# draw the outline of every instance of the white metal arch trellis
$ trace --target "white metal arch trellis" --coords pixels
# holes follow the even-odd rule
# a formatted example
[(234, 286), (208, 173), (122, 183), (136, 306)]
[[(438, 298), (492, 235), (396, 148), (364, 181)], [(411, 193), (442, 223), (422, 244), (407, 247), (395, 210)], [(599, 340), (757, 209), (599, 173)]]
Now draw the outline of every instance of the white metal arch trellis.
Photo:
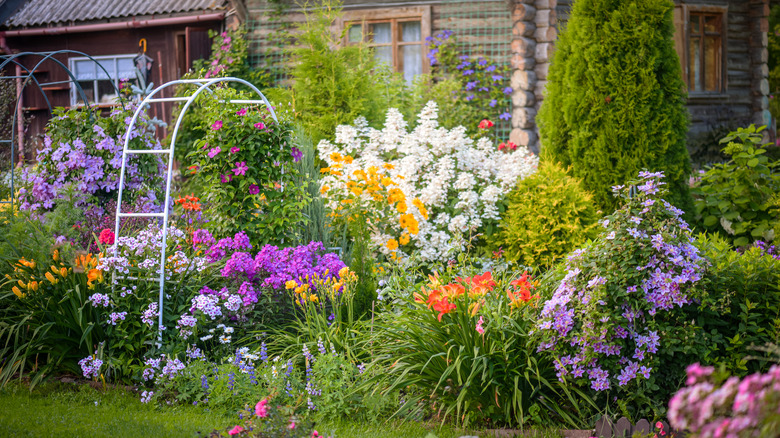
[[(259, 96), (261, 100), (248, 100), (234, 99), (224, 102), (236, 104), (264, 104), (269, 110), (274, 121), (278, 123), (278, 119), (273, 108), (260, 90), (252, 84), (242, 79), (233, 77), (222, 78), (177, 80), (166, 83), (156, 88), (147, 96), (143, 100), (135, 111), (127, 130), (124, 141), (117, 202), (114, 234), (115, 238), (113, 249), (117, 255), (120, 233), (120, 221), (122, 217), (149, 217), (162, 219), (162, 235), (160, 261), (158, 314), (158, 346), (162, 339), (165, 279), (165, 269), (167, 238), (173, 165), (175, 145), (179, 129), (184, 116), (191, 105), (200, 94), (207, 91), (213, 94), (211, 87), (216, 84), (230, 82), (239, 83), (248, 87)], [(164, 205), (162, 213), (137, 213), (121, 211), (122, 200), (128, 154), (168, 154), (168, 162), (165, 183)], [(177, 118), (168, 149), (157, 149), (135, 150), (128, 149), (131, 134), (142, 111), (151, 104), (159, 102), (185, 102)], [(180, 84), (195, 84), (199, 86), (189, 96), (175, 97), (156, 97), (162, 90)], [(116, 271), (112, 275), (112, 284), (117, 280)]]

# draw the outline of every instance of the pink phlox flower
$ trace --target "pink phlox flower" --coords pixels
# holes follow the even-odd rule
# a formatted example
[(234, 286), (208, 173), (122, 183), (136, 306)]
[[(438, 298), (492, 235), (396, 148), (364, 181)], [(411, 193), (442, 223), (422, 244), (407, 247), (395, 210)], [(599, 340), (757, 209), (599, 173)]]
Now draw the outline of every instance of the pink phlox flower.
[(232, 436), (233, 435), (236, 435), (244, 431), (243, 427), (237, 425), (227, 433)]

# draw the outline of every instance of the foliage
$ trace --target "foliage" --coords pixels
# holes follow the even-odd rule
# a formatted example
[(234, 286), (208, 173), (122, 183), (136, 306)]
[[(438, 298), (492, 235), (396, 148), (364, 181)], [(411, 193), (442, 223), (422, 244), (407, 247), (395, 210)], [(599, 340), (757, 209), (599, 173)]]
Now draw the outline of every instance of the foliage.
[(538, 117), (544, 153), (550, 158), (572, 168), (574, 175), (582, 179), (586, 189), (593, 192), (596, 202), (606, 211), (614, 209), (618, 201), (610, 196), (610, 186), (623, 184), (640, 170), (662, 171), (667, 175), (670, 189), (670, 201), (687, 212), (692, 210), (687, 181), (690, 165), (686, 147), (687, 119), (680, 66), (673, 44), (672, 0), (635, 0), (616, 2), (612, 0), (585, 0), (574, 3), (567, 26), (559, 36), (550, 69), (546, 95)]
[(458, 92), (462, 97), (464, 105), (458, 106), (458, 112), (448, 116), (460, 118), (459, 125), (465, 126), (472, 135), (479, 132), (474, 121), (486, 119), (499, 121), (493, 132), (509, 131), (511, 127), (511, 95), (513, 90), (510, 84), (510, 69), (508, 65), (502, 65), (489, 58), (481, 57), (472, 60), (466, 55), (458, 55), (457, 42), (452, 31), (445, 30), (427, 39), (426, 43), (430, 48), (427, 54), (434, 76), (455, 79), (460, 85)]
[(306, 224), (295, 244), (300, 244), (313, 241), (322, 242), (325, 247), (332, 247), (335, 236), (331, 236), (329, 220), (323, 199), (320, 195), (320, 163), (315, 146), (310, 136), (306, 135), (301, 125), (295, 125), (293, 144), (302, 152), (302, 157), (298, 164), (297, 180), (294, 185), (304, 187), (309, 200), (301, 214), (306, 218)]
[(736, 251), (721, 236), (705, 236), (698, 237), (697, 245), (711, 264), (703, 282), (706, 294), (695, 316), (705, 337), (706, 353), (698, 358), (700, 362), (721, 367), (732, 374), (741, 376), (766, 370), (767, 364), (758, 360), (748, 361), (749, 357), (758, 355), (752, 348), (780, 342), (780, 257), (776, 248), (761, 242), (743, 252)]
[[(21, 380), (26, 370), (32, 373), (31, 385), (35, 385), (45, 377), (57, 371), (79, 372), (78, 360), (88, 354), (93, 354), (105, 336), (99, 312), (88, 305), (90, 290), (100, 287), (103, 282), (102, 274), (95, 267), (96, 261), (90, 257), (77, 259), (75, 263), (71, 260), (65, 260), (58, 249), (49, 250), (49, 254), (36, 260), (21, 256), (25, 249), (7, 242), (19, 256), (17, 260), (3, 259), (4, 271), (9, 264), (12, 270), (0, 285), (0, 303), (0, 355), (4, 360), (0, 374), (0, 386), (4, 386), (16, 373)], [(22, 246), (36, 243), (20, 242)]]
[(291, 100), (294, 104), (296, 113), (305, 130), (316, 143), (325, 138), (330, 138), (338, 125), (351, 122), (361, 115), (371, 121), (379, 119), (388, 106), (387, 95), (382, 92), (384, 84), (392, 79), (379, 73), (386, 70), (377, 69), (377, 62), (372, 51), (364, 45), (342, 45), (343, 33), (332, 33), (331, 26), (340, 13), (340, 4), (336, 1), (324, 3), (320, 9), (304, 9), (305, 18), (296, 29), (297, 45), (290, 45), (290, 55), (294, 66), (290, 73), (292, 81)]
[(263, 107), (243, 107), (237, 110), (234, 106), (222, 104), (220, 100), (247, 99), (248, 96), (231, 89), (221, 89), (216, 92), (211, 100), (204, 105), (205, 117), (211, 127), (204, 136), (196, 142), (197, 146), (187, 157), (193, 163), (191, 179), (203, 189), (204, 211), (210, 220), (208, 227), (218, 237), (228, 236), (238, 231), (246, 231), (254, 244), (279, 243), (292, 240), (299, 231), (303, 221), (300, 212), (308, 202), (305, 187), (295, 184), (298, 168), (293, 164), (301, 159), (302, 153), (291, 143), (291, 124), (287, 120), (275, 121), (269, 110)]
[[(221, 77), (236, 77), (247, 81), (261, 89), (269, 84), (270, 78), (268, 74), (261, 70), (251, 68), (249, 61), (248, 46), (248, 40), (245, 28), (240, 27), (233, 29), (229, 29), (221, 33), (209, 30), (209, 37), (212, 38), (211, 54), (209, 60), (195, 60), (191, 70), (182, 75), (182, 79), (211, 79)], [(192, 163), (187, 163), (186, 156), (196, 147), (195, 142), (208, 132), (211, 121), (207, 119), (208, 114), (201, 105), (194, 104), (190, 106), (186, 115), (182, 120), (176, 140), (176, 148), (174, 152), (176, 160), (185, 167)], [(176, 87), (175, 97), (183, 97), (188, 96), (195, 90), (198, 85), (183, 84)], [(232, 82), (225, 85), (229, 87), (246, 91), (247, 87), (242, 84)], [(172, 114), (172, 120), (177, 120), (183, 107), (176, 106)], [(166, 145), (170, 146), (171, 136), (163, 140)], [(197, 99), (195, 103), (203, 101)]]
[(776, 121), (780, 115), (780, 102), (777, 98), (780, 88), (780, 5), (771, 5), (769, 17), (769, 31), (767, 32), (768, 40), (768, 51), (769, 87), (770, 91), (769, 100), (769, 109), (772, 115), (772, 119)]
[(255, 407), (248, 406), (239, 415), (244, 420), (241, 424), (224, 431), (215, 431), (207, 436), (214, 437), (227, 436), (250, 437), (258, 437), (301, 438), (320, 437), (317, 431), (312, 429), (314, 424), (310, 421), (303, 421), (294, 415), (288, 407), (277, 406), (269, 403), (268, 398), (259, 401)]
[(597, 232), (595, 227), (599, 217), (591, 195), (583, 189), (578, 179), (568, 176), (565, 170), (556, 164), (542, 161), (537, 172), (520, 181), (516, 187), (506, 196), (507, 207), (502, 216), (497, 232), (490, 237), (489, 241), (493, 249), (503, 250), (504, 256), (509, 260), (530, 266), (549, 267), (563, 256), (596, 236)]
[(418, 125), (409, 132), (399, 111), (392, 109), (388, 111), (385, 127), (381, 130), (370, 129), (364, 119), (357, 120), (354, 126), (338, 126), (335, 142), (322, 141), (318, 146), (320, 156), (329, 165), (322, 180), (322, 191), (330, 210), (349, 221), (357, 208), (368, 223), (371, 235), (370, 247), (389, 257), (403, 257), (413, 249), (419, 250), (423, 260), (443, 260), (451, 248), (461, 248), (461, 243), (452, 240), (467, 233), (488, 232), (499, 216), (499, 200), (516, 184), (517, 180), (534, 172), (538, 160), (526, 148), (498, 151), (486, 137), (475, 141), (467, 137), (463, 127), (448, 130), (438, 125), (438, 111), (435, 103), (429, 102), (420, 114)]
[(632, 182), (635, 186), (614, 188), (625, 198), (626, 205), (601, 222), (605, 229), (594, 242), (570, 254), (565, 263), (565, 278), (549, 286), (555, 289), (553, 296), (544, 305), (537, 327), (542, 340), (540, 351), (549, 351), (554, 355), (559, 379), (573, 381), (599, 392), (614, 390), (623, 400), (639, 409), (634, 415), (663, 414), (663, 402), (669, 391), (675, 389), (676, 369), (665, 365), (666, 360), (680, 360), (680, 354), (688, 353), (697, 346), (692, 342), (693, 329), (684, 309), (699, 297), (705, 261), (691, 243), (688, 225), (680, 217), (683, 212), (660, 198), (665, 194), (661, 173), (640, 172), (640, 181)]
[(775, 437), (780, 429), (780, 414), (776, 408), (780, 402), (780, 366), (774, 364), (766, 374), (753, 374), (741, 380), (737, 377), (731, 377), (721, 369), (717, 370), (713, 367), (703, 367), (696, 363), (687, 368), (686, 386), (674, 395), (669, 404), (669, 415), (670, 425), (675, 428), (689, 431), (696, 436), (705, 437), (723, 436), (756, 437), (766, 438)]
[[(377, 325), (375, 345), (376, 362), (384, 367), (383, 379), (390, 383), (387, 390), (419, 388), (445, 418), (451, 416), (465, 426), (472, 424), (521, 426), (531, 423), (558, 421), (577, 427), (586, 417), (588, 397), (581, 393), (575, 394), (555, 379), (552, 361), (535, 353), (536, 346), (530, 341), (529, 332), (533, 325), (534, 309), (538, 295), (533, 295), (534, 283), (526, 273), (519, 277), (508, 271), (482, 273), (467, 265), (466, 254), (458, 256), (460, 265), (438, 266), (426, 281), (413, 286), (412, 296), (401, 296), (396, 299), (392, 308), (381, 314)], [(405, 277), (407, 272), (399, 266), (398, 276)]]
[(736, 132), (732, 132), (721, 140), (721, 144), (727, 143), (722, 152), (730, 157), (729, 162), (712, 165), (698, 182), (693, 192), (696, 197), (696, 212), (703, 228), (729, 236), (735, 246), (744, 247), (757, 240), (771, 241), (780, 231), (780, 198), (776, 195), (780, 189), (780, 175), (775, 170), (778, 166), (778, 162), (770, 161), (765, 155), (767, 145), (762, 145), (764, 127), (756, 128), (753, 124), (747, 128), (739, 128)]
[[(122, 151), (129, 122), (135, 108), (128, 104), (126, 109), (115, 109), (107, 118), (92, 113), (91, 108), (54, 109), (54, 116), (47, 125), (43, 148), (38, 153), (38, 166), (27, 168), (23, 176), (29, 187), (23, 187), (19, 191), (22, 210), (45, 211), (54, 207), (55, 201), (69, 190), (78, 198), (78, 205), (84, 205), (90, 196), (94, 196), (102, 207), (110, 200), (116, 200), (119, 182), (118, 172), (122, 165)], [(155, 191), (162, 187), (163, 162), (157, 154), (134, 154), (128, 156), (123, 199), (131, 201), (138, 199), (156, 200)], [(154, 127), (142, 111), (130, 136), (129, 149), (162, 149), (153, 136)]]

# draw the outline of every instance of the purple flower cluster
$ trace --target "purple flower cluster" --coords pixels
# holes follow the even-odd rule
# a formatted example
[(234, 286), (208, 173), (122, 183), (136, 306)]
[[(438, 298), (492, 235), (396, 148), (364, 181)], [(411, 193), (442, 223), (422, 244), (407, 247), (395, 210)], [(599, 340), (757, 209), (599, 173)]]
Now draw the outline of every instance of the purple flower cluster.
[(346, 266), (335, 253), (326, 253), (323, 245), (319, 242), (312, 242), (307, 245), (280, 249), (271, 245), (265, 245), (255, 257), (255, 272), (261, 285), (276, 290), (283, 290), (285, 282), (292, 280), (299, 281), (307, 277), (312, 278), (315, 274), (321, 278), (338, 277), (338, 272)]
[(116, 326), (118, 322), (119, 321), (121, 320), (124, 321), (127, 314), (127, 312), (112, 312), (109, 316), (107, 323), (111, 325)]
[(108, 307), (110, 303), (110, 299), (107, 295), (99, 293), (94, 293), (96, 294), (91, 295), (88, 299), (91, 303), (93, 307), (97, 307), (101, 306), (104, 307)]
[(158, 316), (158, 305), (156, 302), (152, 302), (142, 314), (141, 319), (142, 323), (149, 326), (153, 326)]
[[(73, 139), (44, 137), (44, 147), (38, 151), (38, 166), (24, 168), (22, 179), (31, 185), (29, 191), (24, 188), (20, 189), (21, 209), (35, 211), (52, 209), (64, 190), (73, 187), (81, 196), (81, 205), (92, 195), (111, 193), (118, 189), (119, 179), (119, 170), (122, 164), (122, 153), (125, 129), (115, 133), (106, 133), (100, 122), (93, 125), (93, 132)], [(160, 156), (142, 155), (130, 155), (127, 160), (125, 189), (132, 191), (140, 188), (149, 182), (150, 175), (143, 173), (140, 169), (147, 167), (149, 160), (156, 160), (157, 168), (152, 183), (159, 181), (164, 170), (164, 164)], [(130, 138), (142, 141), (145, 149), (161, 149), (160, 143), (143, 126), (137, 126), (131, 134)], [(111, 117), (120, 120), (124, 119), (125, 127), (129, 124), (128, 112), (120, 110), (112, 112)], [(81, 116), (68, 113), (53, 120), (53, 124), (63, 124), (60, 128), (67, 128), (69, 122), (59, 122), (70, 117), (76, 118)]]
[(142, 374), (143, 380), (147, 381), (155, 378), (172, 380), (184, 370), (185, 364), (177, 358), (173, 358), (167, 357), (164, 353), (158, 358), (148, 358), (144, 361), (146, 366)]
[(103, 361), (92, 356), (89, 356), (84, 358), (79, 361), (79, 366), (81, 367), (83, 374), (85, 378), (98, 378), (100, 375), (100, 369), (103, 365)]
[(737, 377), (731, 377), (719, 384), (713, 377), (714, 367), (701, 367), (698, 363), (687, 367), (687, 386), (676, 393), (670, 401), (668, 417), (672, 427), (681, 430), (687, 430), (696, 436), (709, 437), (765, 436), (760, 432), (767, 432), (771, 427), (771, 418), (780, 414), (780, 366), (774, 364), (766, 374), (755, 373), (741, 380)]
[[(693, 245), (688, 226), (680, 217), (682, 212), (661, 199), (657, 203), (655, 198), (664, 194), (662, 174), (643, 172), (637, 188), (639, 194), (628, 198), (628, 204), (601, 223), (605, 228), (599, 239), (586, 248), (574, 252), (568, 257), (566, 275), (560, 282), (552, 298), (544, 304), (538, 326), (542, 339), (539, 351), (549, 350), (555, 352), (558, 377), (563, 381), (567, 376), (576, 379), (587, 377), (592, 388), (599, 391), (609, 389), (614, 382), (621, 388), (633, 380), (648, 379), (655, 363), (655, 356), (662, 344), (662, 336), (654, 316), (660, 312), (669, 312), (693, 302), (692, 296), (706, 263)], [(628, 194), (631, 189), (620, 188)]]

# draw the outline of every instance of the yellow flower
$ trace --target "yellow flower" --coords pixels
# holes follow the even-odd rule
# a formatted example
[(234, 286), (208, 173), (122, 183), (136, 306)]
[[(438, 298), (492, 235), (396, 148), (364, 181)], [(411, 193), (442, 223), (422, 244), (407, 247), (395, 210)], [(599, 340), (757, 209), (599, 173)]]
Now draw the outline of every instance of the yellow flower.
[(328, 157), (332, 160), (330, 161), (338, 162), (342, 160), (343, 159), (342, 155), (336, 152), (334, 152)]
[(19, 298), (24, 298), (25, 296), (18, 287), (14, 286), (12, 289), (13, 293)]
[(405, 233), (404, 233), (400, 236), (399, 241), (399, 243), (402, 245), (406, 245), (410, 242), (410, 238), (409, 234)]
[(19, 280), (18, 281), (18, 285), (23, 288), (27, 288), (26, 282), (25, 284), (21, 279)]
[(316, 294), (312, 294), (310, 295), (309, 296), (309, 300), (312, 302), (318, 302), (318, 296)]
[(405, 201), (402, 201), (398, 203), (396, 207), (398, 212), (401, 213), (406, 213), (407, 209), (407, 205)]
[(395, 184), (390, 177), (383, 177), (381, 180), (381, 181), (384, 186), (388, 186), (393, 185)]
[(325, 185), (320, 189), (320, 193), (323, 194), (327, 193), (327, 192), (329, 189), (330, 188), (326, 185)]
[(392, 251), (396, 250), (398, 247), (398, 241), (395, 240), (395, 239), (391, 239), (386, 242), (386, 247)]
[(417, 221), (412, 214), (402, 214), (399, 219), (400, 226), (404, 229), (408, 230), (412, 234), (417, 234), (419, 231), (419, 225)]
[(45, 275), (46, 279), (52, 284), (57, 284), (59, 280), (58, 280), (49, 272), (48, 271)]
[(59, 273), (64, 279), (68, 274), (68, 269), (64, 267), (61, 267), (59, 271)]
[(372, 166), (369, 167), (368, 170), (369, 175), (376, 176), (377, 173), (379, 169), (377, 166), (372, 165)]
[(352, 156), (346, 155), (345, 157), (344, 155), (343, 161), (348, 164), (351, 164), (353, 162), (353, 158)]
[(88, 283), (91, 283), (96, 280), (101, 283), (102, 283), (103, 279), (103, 276), (101, 271), (97, 269), (91, 269), (87, 274)]
[(343, 278), (347, 277), (350, 273), (350, 272), (349, 268), (345, 266), (346, 267), (341, 268), (338, 273), (339, 278)]
[(423, 218), (427, 220), (428, 218), (428, 212), (426, 208), (422, 202), (419, 198), (415, 198), (412, 203), (418, 210), (423, 217)]
[(297, 284), (295, 280), (288, 280), (285, 284), (285, 288), (288, 290), (295, 289), (297, 286)]
[(362, 194), (363, 190), (363, 189), (359, 187), (355, 187), (351, 189), (351, 191), (354, 195), (359, 196)]
[(52, 257), (54, 261), (58, 261), (59, 259), (59, 253), (58, 249), (55, 249), (53, 252)]
[(387, 163), (383, 165), (384, 168), (388, 170), (390, 170), (394, 169), (394, 166), (392, 164), (388, 163)]
[(35, 291), (37, 291), (39, 287), (39, 285), (37, 281), (31, 281), (28, 285), (30, 290)]

